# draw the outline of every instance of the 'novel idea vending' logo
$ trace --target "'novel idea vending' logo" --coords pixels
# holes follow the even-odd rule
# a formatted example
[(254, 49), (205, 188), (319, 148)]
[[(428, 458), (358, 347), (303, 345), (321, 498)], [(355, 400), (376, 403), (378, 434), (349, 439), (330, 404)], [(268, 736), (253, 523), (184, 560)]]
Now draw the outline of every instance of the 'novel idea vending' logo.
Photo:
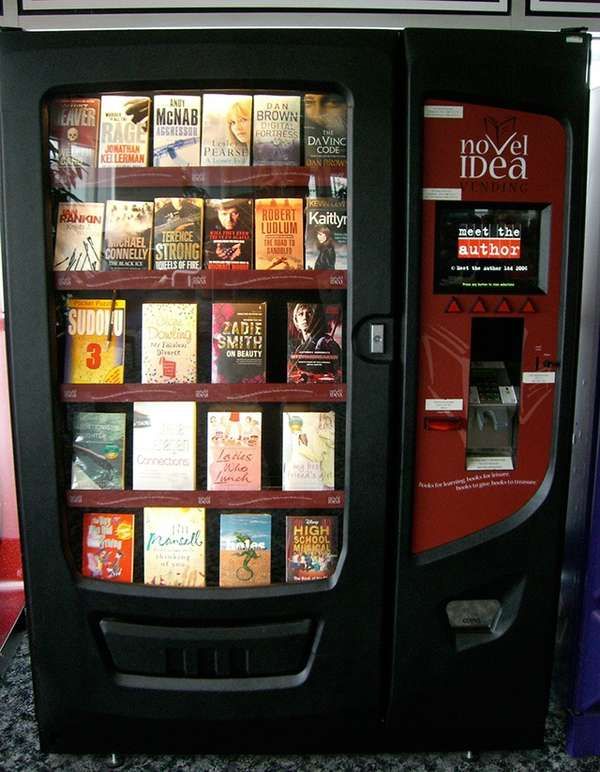
[(528, 134), (518, 134), (516, 127), (516, 118), (512, 117), (500, 122), (489, 116), (484, 119), (484, 136), (479, 138), (460, 139), (460, 178), (466, 180), (478, 180), (488, 175), (493, 180), (527, 180)]

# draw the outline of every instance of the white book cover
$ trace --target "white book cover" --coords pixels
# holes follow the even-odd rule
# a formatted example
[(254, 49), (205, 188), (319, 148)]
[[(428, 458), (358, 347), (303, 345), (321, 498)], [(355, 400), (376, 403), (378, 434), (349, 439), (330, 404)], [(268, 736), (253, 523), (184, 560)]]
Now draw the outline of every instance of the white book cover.
[(210, 93), (204, 95), (203, 101), (201, 166), (247, 166), (250, 162), (250, 149), (252, 138), (252, 96), (239, 94), (222, 94)]
[(101, 99), (101, 113), (98, 164), (99, 168), (118, 167), (144, 167), (148, 165), (148, 131), (150, 104), (150, 97), (140, 96), (104, 95)]
[(197, 303), (143, 303), (142, 308), (142, 383), (195, 383), (197, 375)]
[(302, 412), (294, 410), (284, 410), (283, 415), (283, 447), (282, 490), (330, 490), (334, 489), (335, 465), (335, 412)]
[(58, 206), (54, 260), (54, 271), (95, 271), (102, 270), (102, 244), (104, 217), (104, 203), (60, 202)]
[(205, 510), (201, 508), (181, 508), (152, 507), (144, 509), (144, 583), (157, 586), (192, 587), (204, 587), (206, 583), (205, 572)]
[(162, 167), (171, 166), (200, 166), (200, 158), (201, 97), (193, 95), (163, 95), (155, 95), (153, 102), (153, 165)]

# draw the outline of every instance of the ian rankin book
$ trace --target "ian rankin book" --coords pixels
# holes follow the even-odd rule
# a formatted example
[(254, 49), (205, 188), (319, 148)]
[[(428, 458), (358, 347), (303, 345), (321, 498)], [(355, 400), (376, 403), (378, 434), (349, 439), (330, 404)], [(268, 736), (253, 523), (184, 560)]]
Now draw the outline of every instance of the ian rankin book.
[(106, 204), (106, 218), (104, 242), (104, 258), (109, 270), (149, 270), (150, 264), (154, 203), (143, 201), (108, 200)]
[(347, 157), (347, 107), (345, 99), (341, 95), (334, 93), (306, 93), (304, 97), (304, 150), (305, 166), (310, 167), (323, 167), (337, 165), (345, 162)]
[(50, 169), (59, 175), (59, 179), (69, 184), (86, 181), (89, 169), (96, 167), (98, 145), (98, 136), (100, 120), (100, 100), (96, 98), (74, 98), (53, 99), (49, 106), (49, 125)]
[(143, 303), (142, 311), (142, 383), (195, 383), (197, 376), (197, 303)]
[(257, 270), (289, 270), (304, 269), (304, 259), (303, 199), (299, 198), (255, 199), (255, 266)]
[(154, 96), (153, 103), (153, 166), (200, 166), (200, 158), (201, 97), (197, 95), (169, 95), (162, 94)]
[(102, 242), (104, 218), (104, 203), (59, 202), (58, 208), (54, 260), (54, 271), (97, 271), (103, 269), (104, 261), (102, 255)]
[(202, 268), (202, 244), (204, 201), (200, 198), (156, 198), (154, 204), (154, 231), (153, 268), (159, 270), (198, 270)]
[(271, 514), (220, 514), (220, 550), (219, 585), (225, 587), (233, 587), (267, 585), (271, 583)]
[(153, 507), (144, 509), (144, 583), (150, 585), (180, 587), (204, 587), (206, 583), (205, 570), (205, 510), (201, 508), (182, 508)]
[(261, 432), (262, 416), (260, 412), (212, 411), (208, 413), (207, 442), (207, 468), (208, 490), (216, 491), (261, 490)]
[(305, 233), (305, 269), (310, 270), (347, 270), (348, 254), (347, 211), (345, 199), (327, 198), (308, 198), (306, 202)]
[(83, 513), (82, 575), (88, 577), (117, 582), (133, 582), (134, 549), (135, 515), (127, 513)]
[(126, 300), (122, 299), (90, 299), (68, 298), (66, 305), (67, 320), (66, 327), (64, 382), (77, 384), (86, 383), (94, 384), (107, 383), (120, 384), (124, 379), (124, 353)]
[(260, 303), (212, 303), (212, 364), (211, 379), (212, 383), (264, 383), (266, 379), (266, 302)]
[(252, 137), (252, 96), (240, 94), (207, 93), (203, 98), (202, 141), (201, 166), (247, 166), (250, 162), (250, 148)]
[(342, 342), (341, 333), (342, 309), (341, 304), (301, 303), (288, 303), (288, 324), (287, 331), (288, 353), (287, 383), (339, 383), (343, 382), (342, 365)]
[(71, 482), (71, 488), (83, 490), (104, 489), (123, 490), (124, 483), (126, 413), (78, 412), (73, 415), (73, 447)]
[(101, 113), (98, 167), (144, 167), (148, 165), (148, 127), (151, 98), (142, 96), (103, 95), (101, 99)]
[(335, 412), (304, 412), (293, 410), (283, 410), (283, 461), (282, 490), (330, 490), (334, 488), (335, 463)]
[(252, 201), (247, 199), (207, 199), (206, 204), (206, 217), (204, 247), (204, 266), (209, 269), (228, 270), (246, 270), (252, 268), (253, 236), (253, 222)]
[(135, 402), (134, 407), (133, 450), (133, 490), (194, 490), (196, 486), (196, 402)]
[(253, 165), (271, 165), (294, 166), (300, 165), (300, 124), (301, 102), (300, 96), (264, 95), (254, 95), (254, 102), (253, 143), (252, 160)]
[(316, 515), (308, 517), (287, 516), (286, 521), (286, 582), (301, 582), (326, 579), (332, 575), (335, 569), (339, 552), (338, 541), (338, 519), (334, 516), (326, 516)]

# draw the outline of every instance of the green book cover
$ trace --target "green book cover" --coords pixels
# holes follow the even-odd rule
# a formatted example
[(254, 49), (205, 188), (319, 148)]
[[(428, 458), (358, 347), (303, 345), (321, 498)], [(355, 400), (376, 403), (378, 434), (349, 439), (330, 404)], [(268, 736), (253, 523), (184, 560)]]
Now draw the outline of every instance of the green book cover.
[(79, 412), (74, 415), (73, 430), (72, 489), (111, 489), (122, 490), (124, 486), (124, 465), (126, 413)]

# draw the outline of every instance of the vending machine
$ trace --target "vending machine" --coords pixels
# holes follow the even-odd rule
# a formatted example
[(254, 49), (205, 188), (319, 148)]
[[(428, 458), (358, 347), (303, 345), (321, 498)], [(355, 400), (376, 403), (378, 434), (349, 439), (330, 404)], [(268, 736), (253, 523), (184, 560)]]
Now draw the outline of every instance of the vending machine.
[(566, 344), (577, 332), (585, 190), (588, 37), (581, 34), (315, 30), (6, 34), (0, 37), (4, 227), (13, 402), (36, 709), (42, 748), (49, 751), (272, 750), (515, 746), (541, 743), (548, 694), (570, 446), (575, 354)]

